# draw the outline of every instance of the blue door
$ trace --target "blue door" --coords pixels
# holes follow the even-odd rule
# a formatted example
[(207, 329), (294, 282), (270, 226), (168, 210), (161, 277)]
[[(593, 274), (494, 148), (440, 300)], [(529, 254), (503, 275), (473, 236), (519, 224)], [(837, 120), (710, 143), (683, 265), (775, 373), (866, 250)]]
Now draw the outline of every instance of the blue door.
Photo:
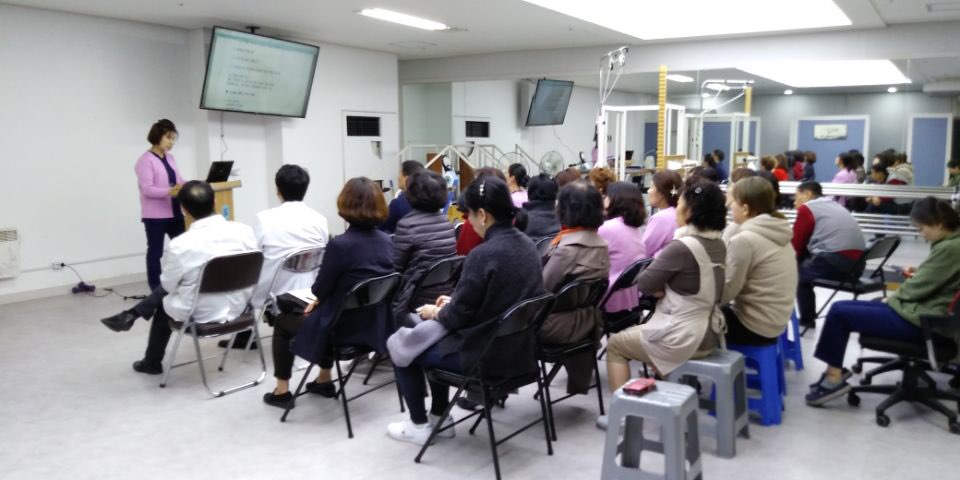
[[(803, 151), (813, 151), (816, 155), (818, 161), (814, 164), (816, 175), (816, 180), (820, 182), (830, 182), (839, 169), (835, 166), (835, 160), (839, 153), (855, 149), (863, 152), (865, 148), (865, 141), (867, 133), (867, 120), (859, 118), (837, 118), (835, 119), (809, 120), (799, 120), (797, 127), (797, 149)], [(845, 138), (831, 139), (814, 139), (814, 126), (819, 125), (841, 125), (847, 125), (847, 134)]]
[(911, 119), (910, 132), (910, 150), (908, 154), (908, 160), (914, 165), (915, 183), (919, 186), (940, 186), (944, 185), (945, 163), (947, 159), (949, 150), (951, 117), (944, 115), (936, 116), (919, 116)]

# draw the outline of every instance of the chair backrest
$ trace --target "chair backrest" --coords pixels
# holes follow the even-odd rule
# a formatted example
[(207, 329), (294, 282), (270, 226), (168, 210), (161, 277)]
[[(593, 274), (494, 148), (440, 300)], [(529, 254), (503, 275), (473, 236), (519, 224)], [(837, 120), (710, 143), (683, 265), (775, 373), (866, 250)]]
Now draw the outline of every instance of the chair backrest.
[(884, 277), (883, 268), (885, 264), (899, 246), (901, 240), (899, 236), (886, 236), (874, 242), (864, 251), (851, 274), (851, 281), (857, 281), (859, 276), (859, 271), (866, 269), (866, 262), (871, 260), (882, 259), (870, 275), (870, 278)]
[(515, 375), (525, 375), (537, 371), (536, 355), (537, 333), (553, 306), (554, 294), (547, 293), (517, 303), (500, 316), (492, 327), (492, 332), (474, 363), (467, 370), (467, 376), (478, 376), (482, 378), (501, 377), (511, 377)]
[(460, 221), (456, 223), (455, 223), (454, 227), (455, 239), (459, 240), (463, 226), (464, 222)]
[(593, 307), (598, 307), (601, 299), (604, 295), (609, 284), (608, 278), (600, 278), (598, 279), (575, 280), (565, 285), (556, 293), (552, 313), (558, 313), (574, 311), (582, 308)]
[(545, 237), (540, 239), (535, 242), (537, 248), (542, 258), (542, 256), (550, 249), (552, 241), (554, 237)]
[(217, 293), (224, 293), (241, 290), (255, 286), (258, 282), (263, 261), (263, 254), (259, 251), (250, 251), (241, 253), (219, 256), (211, 258), (201, 267), (198, 293), (204, 294)]
[(521, 301), (506, 311), (497, 322), (497, 327), (495, 333), (491, 339), (491, 343), (496, 339), (528, 331), (533, 332), (537, 330), (552, 310), (555, 299), (554, 294), (546, 293), (533, 298)]
[(610, 288), (609, 292), (600, 303), (601, 307), (605, 307), (611, 295), (616, 292), (630, 287), (635, 285), (639, 276), (654, 260), (654, 258), (647, 258), (638, 260), (628, 266), (618, 277)]
[(400, 282), (400, 274), (395, 272), (389, 274), (360, 281), (349, 290), (340, 308), (340, 313), (349, 310), (372, 307), (385, 303), (389, 303), (396, 289)]
[(419, 290), (445, 284), (454, 284), (458, 281), (461, 274), (465, 257), (459, 256), (454, 256), (439, 260), (431, 265), (420, 279), (415, 290)]
[(292, 252), (287, 255), (282, 263), (282, 270), (295, 273), (306, 273), (319, 270), (324, 256), (325, 247), (321, 246), (319, 247), (308, 247)]

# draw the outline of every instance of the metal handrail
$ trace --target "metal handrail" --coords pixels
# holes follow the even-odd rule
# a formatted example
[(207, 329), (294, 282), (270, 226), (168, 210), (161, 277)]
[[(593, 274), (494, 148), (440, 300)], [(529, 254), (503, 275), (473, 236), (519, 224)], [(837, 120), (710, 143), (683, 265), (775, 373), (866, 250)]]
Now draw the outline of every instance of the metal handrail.
[[(874, 184), (855, 184), (821, 183), (822, 190), (824, 195), (831, 195), (853, 197), (891, 197), (907, 199), (919, 199), (931, 196), (940, 199), (949, 200), (954, 192), (954, 188), (946, 187), (929, 187), (898, 185)], [(796, 194), (796, 187), (802, 182), (779, 182), (780, 194)]]

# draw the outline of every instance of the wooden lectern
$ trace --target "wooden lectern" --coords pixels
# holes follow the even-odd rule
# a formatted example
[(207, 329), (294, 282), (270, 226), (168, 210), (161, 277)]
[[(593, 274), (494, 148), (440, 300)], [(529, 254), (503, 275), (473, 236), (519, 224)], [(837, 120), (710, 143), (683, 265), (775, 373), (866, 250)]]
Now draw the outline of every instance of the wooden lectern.
[[(215, 214), (223, 215), (226, 206), (227, 220), (234, 220), (234, 216), (233, 189), (241, 187), (241, 181), (235, 179), (234, 181), (216, 182), (210, 184), (214, 191), (214, 210)], [(194, 219), (188, 213), (184, 211), (185, 221), (185, 226), (188, 230)], [(171, 196), (176, 196), (179, 192), (179, 187), (171, 191)]]

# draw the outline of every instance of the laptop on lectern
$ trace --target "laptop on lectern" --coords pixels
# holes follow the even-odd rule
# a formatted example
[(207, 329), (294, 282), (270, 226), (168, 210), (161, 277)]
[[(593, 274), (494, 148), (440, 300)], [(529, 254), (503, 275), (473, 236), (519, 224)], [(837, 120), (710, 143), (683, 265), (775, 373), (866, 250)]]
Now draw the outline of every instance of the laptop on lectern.
[(233, 161), (213, 161), (211, 164), (206, 181), (208, 183), (224, 182), (228, 180), (232, 169)]

